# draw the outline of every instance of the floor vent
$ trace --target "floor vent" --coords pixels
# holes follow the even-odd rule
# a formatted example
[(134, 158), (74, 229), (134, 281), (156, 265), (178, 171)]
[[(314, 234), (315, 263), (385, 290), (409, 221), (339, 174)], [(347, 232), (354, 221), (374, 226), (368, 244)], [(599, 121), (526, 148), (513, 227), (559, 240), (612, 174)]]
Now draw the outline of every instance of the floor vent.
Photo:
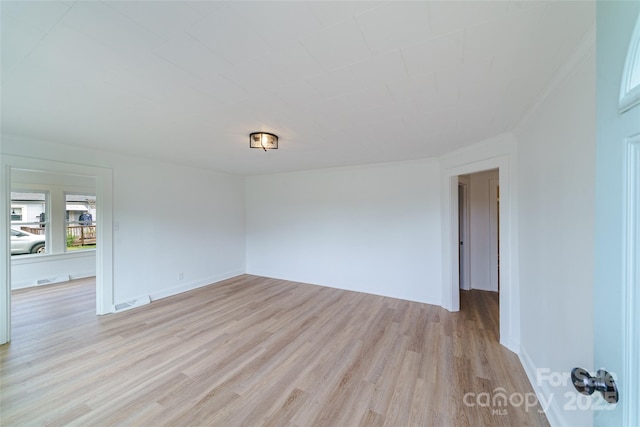
[(136, 299), (117, 304), (114, 306), (115, 312), (119, 312), (123, 311), (151, 303), (149, 296), (144, 296)]
[(37, 279), (35, 283), (35, 285), (45, 285), (49, 284), (65, 282), (70, 281), (70, 276), (68, 275), (62, 275), (58, 276), (41, 279)]

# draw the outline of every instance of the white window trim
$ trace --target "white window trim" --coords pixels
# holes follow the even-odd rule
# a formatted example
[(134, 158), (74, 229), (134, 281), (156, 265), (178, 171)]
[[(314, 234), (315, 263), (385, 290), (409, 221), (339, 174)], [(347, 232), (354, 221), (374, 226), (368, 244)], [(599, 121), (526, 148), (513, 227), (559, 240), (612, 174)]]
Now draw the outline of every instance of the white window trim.
[(639, 72), (640, 64), (640, 15), (636, 23), (628, 50), (623, 73), (620, 93), (619, 110), (622, 114), (640, 103), (640, 82), (632, 87), (632, 78), (635, 73)]
[(42, 254), (21, 254), (11, 255), (11, 259), (30, 258), (40, 259), (44, 256), (51, 253), (51, 239), (49, 215), (51, 206), (50, 199), (50, 191), (37, 186), (29, 186), (12, 189), (11, 192), (31, 193), (40, 194), (44, 194), (45, 198), (44, 203), (45, 220), (44, 222), (24, 220), (24, 216), (28, 211), (28, 205), (19, 203), (11, 203), (11, 208), (16, 207), (23, 207), (23, 216), (22, 221), (16, 222), (11, 221), (11, 228), (13, 228), (21, 230), (21, 227), (27, 227), (45, 225), (45, 246), (46, 252)]

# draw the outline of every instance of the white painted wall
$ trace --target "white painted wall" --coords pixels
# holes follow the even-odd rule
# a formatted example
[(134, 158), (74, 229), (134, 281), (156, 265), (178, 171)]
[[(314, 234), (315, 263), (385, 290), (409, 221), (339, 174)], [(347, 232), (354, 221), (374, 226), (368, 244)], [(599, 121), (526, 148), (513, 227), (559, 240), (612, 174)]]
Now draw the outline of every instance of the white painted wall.
[(499, 174), (497, 170), (474, 173), (470, 175), (469, 195), (470, 215), (470, 237), (469, 241), (470, 251), (470, 284), (472, 289), (491, 291), (498, 291), (498, 286), (496, 278), (497, 272), (497, 267), (493, 251), (497, 254), (497, 245), (493, 233), (497, 231), (495, 227), (497, 223), (497, 213), (491, 209), (490, 190), (490, 180), (498, 180)]
[[(96, 275), (96, 263), (95, 250), (83, 251), (76, 253), (49, 255), (12, 258), (11, 276), (12, 280), (12, 289), (20, 289), (29, 287), (38, 286), (38, 280), (51, 280), (58, 277), (67, 276), (71, 279), (90, 277)], [(39, 285), (46, 285), (49, 283), (42, 283)]]
[[(117, 303), (145, 295), (158, 298), (245, 273), (244, 178), (180, 165), (39, 141), (3, 135), (0, 154), (30, 157), (113, 169), (113, 207), (113, 217), (119, 228), (114, 232), (114, 301)], [(199, 212), (197, 219), (190, 216), (192, 212)], [(182, 271), (183, 279), (178, 278)]]
[[(120, 162), (124, 166), (114, 170), (114, 221), (118, 222), (119, 230), (114, 231), (115, 270), (114, 281), (121, 286), (116, 289), (116, 301), (125, 300), (129, 297), (150, 294), (155, 298), (245, 273), (244, 204), (244, 184), (242, 178), (183, 166), (165, 164), (139, 159), (127, 159)], [(184, 278), (180, 280), (179, 275), (182, 271)]]
[(595, 155), (595, 65), (593, 48), (589, 54), (549, 95), (530, 118), (518, 131), (519, 236), (521, 303), (521, 359), (534, 386), (545, 400), (553, 398), (551, 407), (547, 414), (552, 425), (575, 426), (587, 426), (592, 424), (591, 411), (564, 409), (565, 404), (569, 403), (564, 394), (575, 391), (569, 381), (555, 388), (549, 381), (537, 381), (537, 368), (553, 373), (569, 373), (573, 367), (591, 367), (593, 363), (593, 317), (594, 209)]
[(436, 304), (441, 304), (441, 233), (439, 164), (433, 160), (420, 161), (250, 177), (246, 181), (247, 231), (247, 273), (304, 282)]
[(31, 189), (39, 186), (43, 183), (54, 186), (77, 188), (79, 192), (85, 190), (95, 192), (96, 182), (93, 178), (76, 175), (63, 174), (26, 170), (14, 170), (12, 173), (12, 186), (18, 189), (24, 188)]

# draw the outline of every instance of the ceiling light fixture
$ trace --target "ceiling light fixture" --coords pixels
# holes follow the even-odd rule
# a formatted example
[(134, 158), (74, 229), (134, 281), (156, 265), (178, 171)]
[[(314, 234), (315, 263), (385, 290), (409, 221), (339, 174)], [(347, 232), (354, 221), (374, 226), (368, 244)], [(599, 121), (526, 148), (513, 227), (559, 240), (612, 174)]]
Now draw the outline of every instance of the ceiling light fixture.
[(278, 136), (274, 134), (263, 132), (256, 132), (250, 134), (250, 148), (262, 148), (265, 152), (268, 149), (278, 149)]

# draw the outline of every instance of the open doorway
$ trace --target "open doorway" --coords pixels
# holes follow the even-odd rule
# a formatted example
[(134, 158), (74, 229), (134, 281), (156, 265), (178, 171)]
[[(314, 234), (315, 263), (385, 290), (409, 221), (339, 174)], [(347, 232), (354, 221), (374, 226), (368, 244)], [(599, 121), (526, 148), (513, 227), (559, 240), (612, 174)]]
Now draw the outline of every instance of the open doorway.
[[(8, 155), (2, 155), (0, 163), (0, 173), (2, 177), (2, 196), (0, 200), (0, 240), (10, 241), (11, 217), (10, 212), (12, 183), (21, 181), (20, 175), (26, 172), (65, 176), (69, 179), (93, 179), (96, 201), (95, 209), (97, 214), (95, 259), (94, 263), (96, 282), (96, 290), (95, 305), (97, 314), (105, 314), (113, 311), (113, 266), (112, 205), (112, 173), (110, 169)], [(0, 259), (2, 274), (0, 278), (0, 293), (3, 297), (0, 301), (0, 345), (10, 341), (11, 335), (11, 288), (13, 272), (10, 245), (3, 245), (0, 249)], [(63, 212), (59, 227), (50, 227), (49, 233), (59, 233), (58, 242), (66, 242)], [(49, 258), (54, 259), (56, 255), (52, 254)], [(64, 205), (59, 209), (64, 212)], [(54, 205), (50, 210), (56, 209)], [(62, 204), (64, 199), (60, 199)]]
[(460, 290), (471, 290), (470, 279), (470, 250), (469, 245), (470, 241), (469, 232), (470, 217), (469, 206), (469, 199), (470, 175), (462, 175), (458, 177), (458, 234), (459, 246), (458, 250), (459, 276), (459, 286)]
[(499, 185), (499, 169), (493, 169), (458, 176), (458, 210), (459, 268), (460, 308), (467, 315), (484, 325), (484, 327), (497, 342), (499, 338), (499, 232), (499, 207), (498, 203)]
[(497, 169), (458, 176), (458, 216), (459, 254), (459, 286), (461, 290), (469, 290), (473, 289), (485, 291), (498, 292), (500, 279), (499, 262), (499, 207), (498, 203), (499, 185), (499, 173)]
[[(75, 313), (65, 313), (55, 310), (48, 314), (44, 297), (72, 280), (91, 278), (95, 284), (96, 266), (96, 183), (95, 177), (71, 175), (19, 169), (12, 169), (10, 198), (11, 208), (11, 283), (12, 302), (19, 295), (30, 294), (29, 315), (25, 323), (25, 317), (16, 313), (16, 307), (12, 305), (12, 324), (15, 337), (31, 335), (38, 326), (34, 319), (61, 316), (71, 316)], [(92, 295), (87, 304), (95, 306), (95, 285), (92, 292), (81, 296)], [(47, 287), (39, 292), (34, 290)]]
[[(520, 337), (519, 333), (520, 317), (519, 292), (517, 277), (517, 217), (515, 209), (515, 189), (512, 189), (511, 181), (512, 167), (509, 153), (499, 156), (459, 165), (453, 164), (443, 170), (443, 220), (444, 230), (443, 253), (448, 254), (443, 259), (443, 306), (451, 311), (459, 311), (461, 294), (460, 283), (460, 242), (458, 218), (459, 214), (459, 191), (460, 177), (493, 170), (497, 172), (496, 193), (499, 187), (500, 204), (495, 204), (495, 209), (499, 214), (499, 224), (496, 219), (495, 230), (496, 228), (495, 275), (491, 271), (488, 260), (482, 267), (485, 271), (484, 278), (492, 274), (495, 278), (495, 290), (492, 294), (498, 298), (499, 306), (499, 343), (516, 352), (519, 350)], [(474, 270), (474, 258), (470, 253), (469, 274)], [(485, 248), (484, 252), (485, 260), (489, 258), (490, 252)], [(485, 196), (488, 201), (489, 185), (487, 181)], [(474, 240), (472, 235), (468, 240), (470, 250)], [(474, 288), (474, 282), (470, 275), (469, 287)], [(489, 279), (483, 287), (489, 289)], [(488, 225), (483, 230), (489, 235)], [(470, 220), (469, 231), (474, 228)], [(464, 275), (464, 264), (462, 270)]]

